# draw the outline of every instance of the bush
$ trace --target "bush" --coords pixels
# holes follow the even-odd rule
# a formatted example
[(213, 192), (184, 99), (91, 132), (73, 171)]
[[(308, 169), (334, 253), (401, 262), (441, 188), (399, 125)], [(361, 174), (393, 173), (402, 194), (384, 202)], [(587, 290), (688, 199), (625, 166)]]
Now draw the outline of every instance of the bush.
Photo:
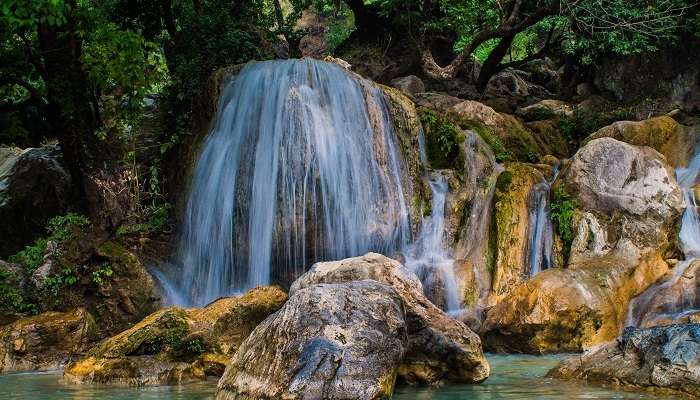
[(564, 244), (564, 254), (567, 259), (568, 257), (574, 237), (573, 224), (574, 212), (576, 208), (576, 203), (568, 193), (562, 188), (559, 188), (554, 191), (551, 206), (551, 216), (554, 228)]
[(86, 217), (82, 215), (74, 213), (69, 213), (62, 216), (57, 216), (49, 220), (47, 227), (48, 237), (37, 239), (33, 245), (24, 247), (25, 249), (9, 257), (9, 261), (23, 265), (30, 273), (35, 271), (42, 263), (48, 241), (54, 241), (61, 243), (73, 239), (75, 230), (81, 230), (90, 225), (90, 220)]
[(452, 168), (461, 170), (463, 167), (459, 161), (461, 152), (458, 145), (464, 141), (464, 136), (461, 130), (444, 117), (431, 110), (423, 109), (420, 114), (421, 120), (426, 136), (426, 148), (429, 164), (434, 168)]

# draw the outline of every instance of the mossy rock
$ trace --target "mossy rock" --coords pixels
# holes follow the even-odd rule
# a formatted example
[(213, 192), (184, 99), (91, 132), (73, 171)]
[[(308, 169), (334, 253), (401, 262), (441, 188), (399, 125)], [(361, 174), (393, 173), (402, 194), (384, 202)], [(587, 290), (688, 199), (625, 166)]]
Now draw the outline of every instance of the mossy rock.
[(72, 362), (66, 367), (64, 375), (68, 381), (75, 383), (101, 383), (132, 386), (179, 383), (191, 380), (204, 379), (211, 374), (223, 374), (222, 360), (232, 355), (258, 324), (281, 307), (288, 297), (279, 287), (258, 287), (239, 297), (221, 298), (201, 309), (185, 309), (174, 307), (157, 311), (127, 330), (93, 347), (85, 358)]

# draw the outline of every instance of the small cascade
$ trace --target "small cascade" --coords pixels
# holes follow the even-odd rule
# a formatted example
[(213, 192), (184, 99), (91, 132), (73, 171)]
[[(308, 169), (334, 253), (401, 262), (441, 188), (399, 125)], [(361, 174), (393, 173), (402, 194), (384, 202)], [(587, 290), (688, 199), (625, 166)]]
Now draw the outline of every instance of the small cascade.
[(429, 182), (432, 194), (431, 214), (423, 220), (420, 229), (420, 234), (414, 242), (404, 250), (405, 265), (418, 275), (422, 282), (427, 296), (433, 303), (448, 311), (454, 311), (460, 308), (461, 301), (453, 268), (454, 260), (445, 248), (443, 243), (445, 215), (445, 207), (448, 185), (446, 177), (439, 171), (435, 171), (430, 175)]
[(528, 270), (529, 278), (544, 270), (551, 268), (553, 264), (552, 252), (553, 250), (553, 227), (550, 215), (550, 197), (551, 185), (558, 175), (558, 168), (555, 164), (553, 168), (551, 180), (541, 182), (535, 185), (530, 193), (529, 216), (529, 228), (528, 243), (529, 249), (528, 260)]
[[(675, 266), (670, 277), (652, 286), (631, 301), (627, 317), (627, 326), (640, 326), (643, 320), (658, 317), (665, 317), (673, 319), (697, 310), (700, 306), (698, 293), (684, 293), (682, 297), (671, 304), (663, 304), (663, 310), (651, 310), (654, 299), (663, 294), (665, 290), (674, 286), (694, 262), (700, 260), (700, 219), (697, 208), (697, 203), (693, 187), (698, 181), (700, 173), (700, 151), (698, 151), (687, 168), (676, 168), (677, 180), (684, 196), (685, 208), (682, 218), (679, 236), (680, 246), (685, 258)], [(653, 311), (654, 315), (650, 315)]]
[(273, 282), (290, 282), (316, 261), (340, 259), (373, 251), (391, 255), (409, 243), (411, 234), (403, 184), (406, 168), (400, 154), (388, 104), (379, 88), (364, 81), (335, 64), (309, 59), (249, 63), (223, 91), (213, 128), (205, 140), (194, 170), (184, 217), (177, 262), (185, 272), (167, 287), (176, 288), (182, 305), (202, 305), (217, 298)]

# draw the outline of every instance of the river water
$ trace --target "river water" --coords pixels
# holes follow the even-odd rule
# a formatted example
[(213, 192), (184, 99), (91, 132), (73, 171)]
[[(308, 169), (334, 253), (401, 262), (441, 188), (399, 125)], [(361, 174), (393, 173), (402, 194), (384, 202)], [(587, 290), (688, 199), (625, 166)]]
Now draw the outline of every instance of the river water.
[[(489, 355), (492, 374), (488, 380), (478, 385), (448, 385), (438, 388), (424, 388), (398, 387), (395, 393), (394, 399), (403, 400), (413, 399), (428, 400), (484, 399), (671, 399), (674, 397), (661, 397), (650, 394), (626, 392), (545, 378), (544, 374), (565, 356)], [(0, 375), (0, 399), (41, 399), (46, 400), (63, 399), (90, 400), (94, 399), (109, 400), (131, 400), (170, 399), (181, 400), (212, 399), (217, 381), (174, 387), (128, 388), (119, 388), (99, 386), (79, 386), (62, 384), (60, 372)]]

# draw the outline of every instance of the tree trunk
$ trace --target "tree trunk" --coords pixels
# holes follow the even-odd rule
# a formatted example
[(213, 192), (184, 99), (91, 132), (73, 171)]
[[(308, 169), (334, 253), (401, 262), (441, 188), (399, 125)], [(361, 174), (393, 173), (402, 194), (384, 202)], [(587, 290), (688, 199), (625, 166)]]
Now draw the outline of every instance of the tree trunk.
[(500, 65), (503, 59), (507, 54), (516, 35), (511, 35), (501, 39), (498, 44), (491, 52), (482, 65), (480, 71), (476, 84), (478, 90), (483, 92), (492, 76), (501, 70)]
[[(120, 196), (127, 195), (117, 188), (120, 181), (118, 164), (114, 145), (107, 140), (102, 141), (95, 135), (101, 124), (95, 97), (90, 89), (87, 76), (80, 61), (81, 53), (81, 41), (75, 29), (75, 14), (70, 14), (65, 25), (57, 26), (40, 25), (38, 29), (39, 44), (45, 68), (42, 77), (45, 83), (47, 92), (47, 120), (56, 133), (81, 206), (85, 209), (97, 227), (109, 230), (116, 227), (124, 218), (123, 204)], [(76, 3), (70, 2), (72, 13), (76, 13)]]

